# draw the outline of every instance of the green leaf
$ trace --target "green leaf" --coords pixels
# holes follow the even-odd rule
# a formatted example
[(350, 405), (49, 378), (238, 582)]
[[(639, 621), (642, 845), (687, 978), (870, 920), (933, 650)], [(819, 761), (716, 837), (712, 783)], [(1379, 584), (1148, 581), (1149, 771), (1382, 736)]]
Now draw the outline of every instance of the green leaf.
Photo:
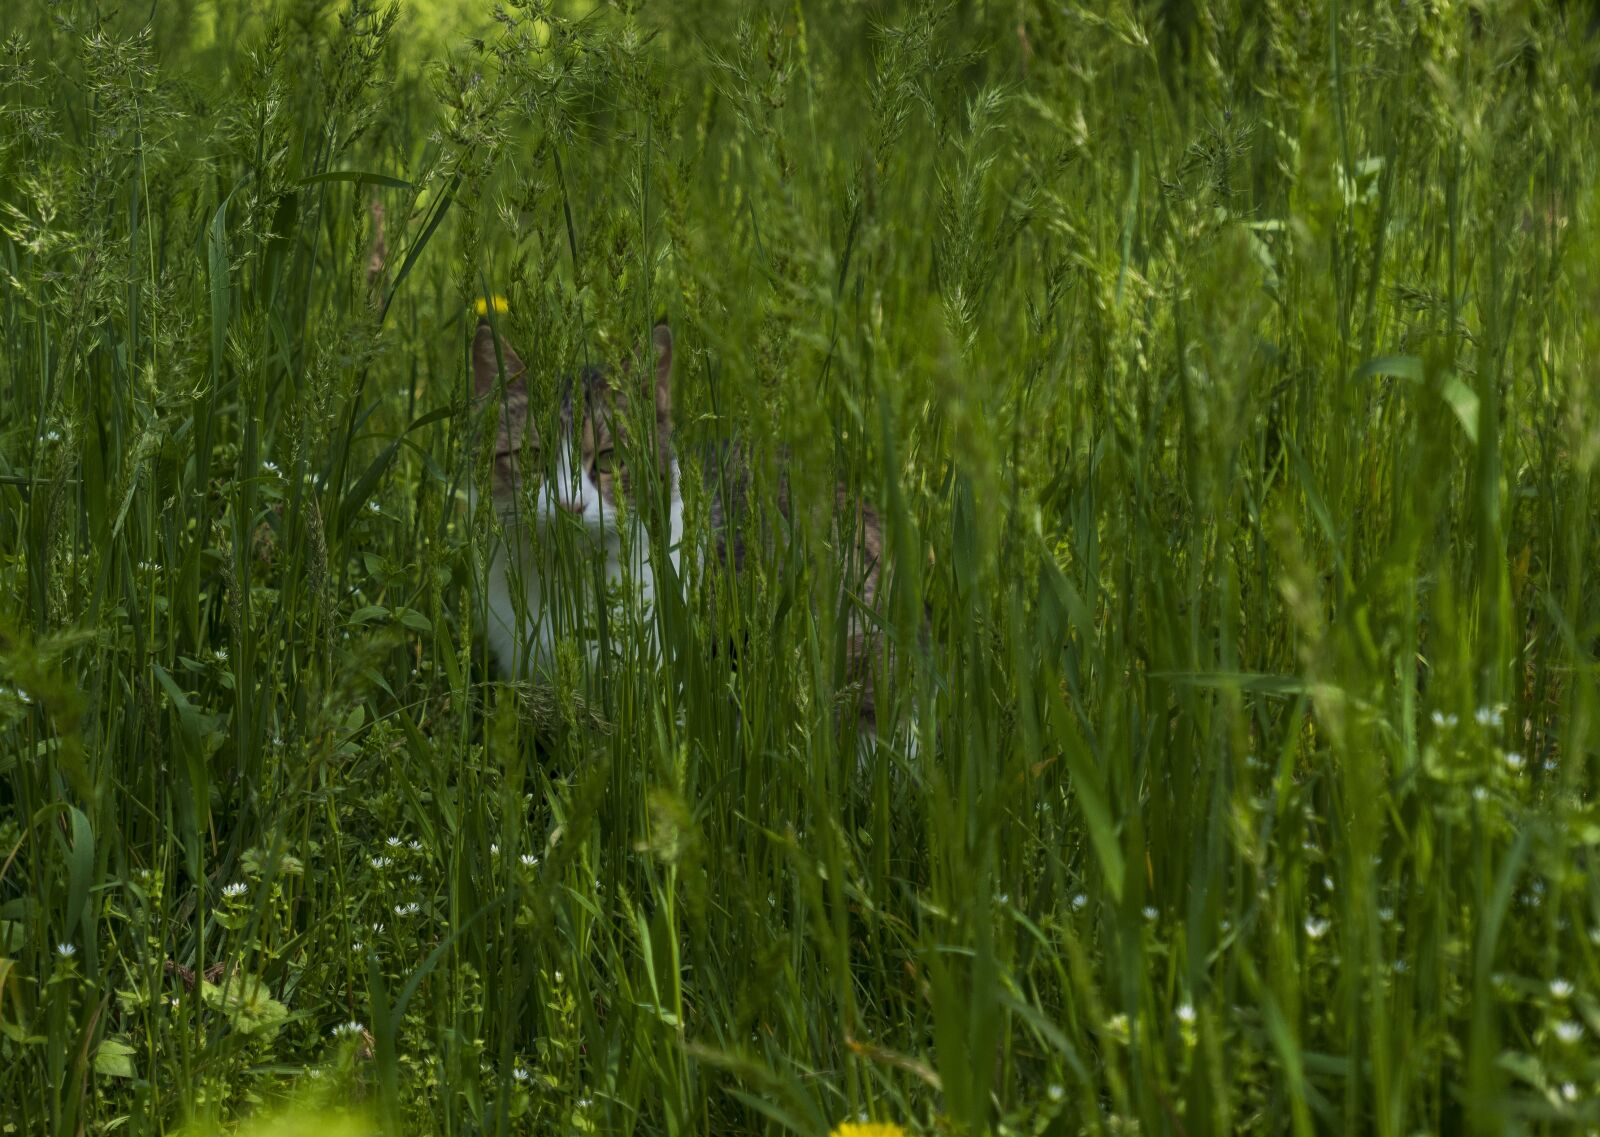
[(1383, 375), (1418, 383), (1424, 381), (1424, 369), (1422, 360), (1418, 356), (1406, 355), (1395, 355), (1374, 358), (1361, 365), (1356, 372), (1356, 378), (1360, 379)]
[(1104, 778), (1071, 716), (1073, 711), (1058, 692), (1050, 700), (1053, 731), (1088, 830), (1089, 840), (1099, 862), (1107, 888), (1114, 902), (1120, 903), (1124, 889), (1125, 865), (1117, 830), (1110, 807)]
[(88, 901), (95, 857), (95, 843), (94, 834), (87, 816), (75, 807), (68, 806), (67, 811), (70, 818), (72, 837), (66, 851), (69, 884), (66, 926), (72, 928), (82, 927), (86, 937), (93, 933), (93, 922), (88, 913)]
[(261, 1033), (270, 1038), (289, 1017), (288, 1006), (270, 996), (265, 981), (255, 976), (237, 974), (226, 978), (220, 986), (201, 980), (202, 998), (207, 1005), (223, 1013), (236, 1030), (249, 1034)]
[(369, 605), (358, 610), (349, 618), (349, 623), (353, 625), (363, 625), (378, 620), (387, 619), (390, 614), (389, 609), (380, 605)]
[(1475, 445), (1478, 441), (1480, 410), (1480, 401), (1476, 392), (1456, 375), (1451, 374), (1442, 384), (1440, 390), (1441, 395), (1457, 416), (1470, 442)]
[(340, 508), (340, 529), (348, 528), (358, 512), (364, 505), (392, 461), (401, 444), (402, 439), (394, 439), (373, 461), (347, 494)]
[(409, 250), (385, 296), (378, 322), (383, 322), (400, 286), (408, 276), (419, 256), (444, 218), (465, 175), (464, 170), (458, 169), (451, 182), (446, 188), (435, 206), (433, 212), (418, 238)]
[(371, 184), (391, 188), (411, 190), (415, 188), (413, 183), (400, 178), (368, 171), (346, 170), (324, 172), (301, 179), (297, 184), (304, 187), (322, 183), (341, 182), (360, 184)]
[(396, 608), (395, 614), (403, 626), (411, 630), (424, 634), (431, 633), (432, 629), (431, 622), (421, 613), (411, 608)]
[(133, 1058), (136, 1051), (128, 1044), (108, 1037), (100, 1043), (95, 1052), (94, 1067), (96, 1073), (108, 1077), (132, 1078), (137, 1076)]

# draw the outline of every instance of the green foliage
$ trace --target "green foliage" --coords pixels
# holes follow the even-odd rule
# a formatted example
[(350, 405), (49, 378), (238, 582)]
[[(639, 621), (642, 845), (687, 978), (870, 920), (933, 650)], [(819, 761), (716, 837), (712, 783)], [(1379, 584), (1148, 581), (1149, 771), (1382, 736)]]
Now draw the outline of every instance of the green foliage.
[[(1563, 1132), (1600, 1123), (1600, 814), (1596, 811), (1600, 320), (1595, 34), (1576, 4), (1189, 0), (1048, 3), (384, 6), (370, 0), (130, 4), (58, 0), (6, 6), (0, 33), (0, 1134), (822, 1132), (851, 1117), (953, 1133)], [(879, 505), (889, 554), (884, 691), (894, 735), (859, 755), (849, 716), (841, 556), (802, 510), (792, 540), (731, 582), (704, 556), (650, 613), (618, 591), (598, 666), (570, 645), (553, 688), (502, 681), (485, 650), (483, 579), (497, 520), (466, 488), (490, 463), (466, 363), (475, 301), (489, 293), (542, 394), (562, 370), (623, 359), (662, 311), (674, 325), (677, 449), (692, 472), (733, 437), (755, 454), (755, 498), (770, 519), (782, 462), (796, 501), (827, 500), (840, 477)], [(686, 476), (690, 543), (704, 551), (707, 500)]]

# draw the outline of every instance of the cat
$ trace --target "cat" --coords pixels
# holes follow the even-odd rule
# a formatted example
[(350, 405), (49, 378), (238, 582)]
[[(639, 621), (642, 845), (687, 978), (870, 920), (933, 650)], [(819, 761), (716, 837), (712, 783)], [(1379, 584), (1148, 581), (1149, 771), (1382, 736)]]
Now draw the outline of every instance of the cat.
[[(561, 382), (555, 438), (543, 439), (524, 362), (485, 317), (478, 323), (472, 350), (475, 397), (480, 404), (495, 400), (499, 414), (487, 489), (502, 528), (502, 539), (496, 542), (487, 577), (487, 635), (500, 671), (510, 677), (552, 678), (557, 640), (598, 607), (595, 597), (572, 598), (571, 589), (584, 587), (588, 574), (567, 571), (556, 589), (557, 553), (564, 545), (579, 556), (602, 555), (607, 590), (629, 583), (647, 612), (655, 597), (655, 575), (640, 500), (629, 500), (629, 490), (649, 484), (623, 461), (630, 421), (620, 384), (642, 372), (641, 391), (654, 406), (656, 471), (669, 495), (667, 547), (675, 569), (683, 539), (683, 507), (670, 431), (671, 332), (663, 322), (652, 331), (650, 350), (653, 362), (640, 353), (619, 372), (591, 366)], [(521, 480), (528, 472), (539, 481), (530, 494), (522, 492)], [(587, 636), (591, 661), (597, 662), (597, 642)]]
[[(552, 419), (535, 413), (526, 365), (486, 316), (477, 324), (472, 347), (475, 401), (482, 410), (495, 402), (497, 418), (487, 490), (501, 523), (487, 578), (487, 635), (500, 673), (516, 678), (554, 679), (558, 640), (581, 624), (576, 610), (595, 611), (592, 596), (575, 603), (570, 593), (590, 573), (557, 572), (554, 550), (564, 545), (581, 557), (601, 556), (607, 589), (630, 587), (653, 634), (654, 621), (648, 618), (659, 576), (654, 559), (665, 548), (676, 581), (685, 544), (682, 472), (672, 443), (672, 334), (665, 320), (655, 324), (647, 343), (618, 368), (587, 367), (558, 383), (559, 413), (554, 417), (555, 437), (544, 439), (539, 427)], [(856, 711), (863, 736), (876, 730), (877, 705), (873, 677), (882, 640), (859, 610), (877, 611), (884, 544), (877, 511), (838, 482), (831, 503), (833, 536), (847, 554), (846, 680), (860, 693)], [(704, 462), (710, 550), (737, 580), (748, 558), (753, 470), (745, 448), (729, 444)], [(652, 547), (647, 527), (651, 491), (660, 486), (666, 500), (664, 541)], [(794, 511), (787, 479), (777, 478), (779, 516), (791, 521)], [(601, 664), (592, 630), (585, 632), (591, 663)], [(527, 472), (541, 480), (526, 493), (521, 483)], [(642, 429), (651, 435), (630, 443), (630, 432)], [(643, 455), (647, 466), (636, 470), (629, 465)]]

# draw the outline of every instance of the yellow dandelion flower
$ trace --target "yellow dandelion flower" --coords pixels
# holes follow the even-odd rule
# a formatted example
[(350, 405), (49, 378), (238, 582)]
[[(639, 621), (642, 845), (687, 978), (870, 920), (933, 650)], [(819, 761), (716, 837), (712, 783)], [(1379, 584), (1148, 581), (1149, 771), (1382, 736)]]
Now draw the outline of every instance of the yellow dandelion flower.
[(908, 1132), (899, 1125), (888, 1122), (843, 1122), (831, 1131), (830, 1137), (909, 1137)]
[(504, 296), (496, 294), (486, 298), (480, 298), (475, 301), (475, 312), (480, 317), (487, 316), (491, 308), (496, 315), (505, 315), (509, 310), (508, 302)]

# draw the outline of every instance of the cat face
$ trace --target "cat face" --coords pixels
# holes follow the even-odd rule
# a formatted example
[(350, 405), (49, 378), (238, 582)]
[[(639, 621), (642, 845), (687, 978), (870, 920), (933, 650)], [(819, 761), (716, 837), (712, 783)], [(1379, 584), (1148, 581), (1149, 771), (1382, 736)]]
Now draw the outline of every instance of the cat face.
[[(632, 492), (650, 483), (642, 463), (654, 462), (661, 478), (670, 481), (673, 475), (670, 412), (671, 333), (664, 321), (653, 329), (649, 344), (619, 369), (587, 368), (558, 382), (560, 407), (554, 416), (534, 405), (525, 365), (503, 337), (498, 341), (487, 319), (477, 326), (472, 353), (477, 403), (497, 402), (499, 411), (488, 491), (504, 520), (532, 520), (539, 526), (577, 523), (597, 533), (616, 529), (616, 520)], [(553, 429), (553, 437), (543, 437), (540, 425)], [(502, 366), (506, 374), (503, 389), (499, 380)]]

